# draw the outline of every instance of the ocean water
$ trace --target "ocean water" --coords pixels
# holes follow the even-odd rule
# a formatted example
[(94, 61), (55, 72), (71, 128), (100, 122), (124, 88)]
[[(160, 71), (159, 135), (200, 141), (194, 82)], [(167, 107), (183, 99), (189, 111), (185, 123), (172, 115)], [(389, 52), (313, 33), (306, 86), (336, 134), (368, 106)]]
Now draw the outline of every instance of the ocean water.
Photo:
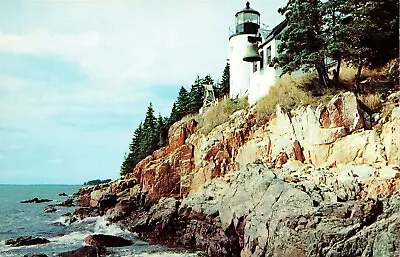
[[(61, 207), (56, 207), (57, 212), (53, 213), (45, 213), (43, 210), (46, 205), (60, 203), (68, 198), (57, 195), (63, 192), (69, 195), (78, 190), (79, 186), (61, 185), (31, 185), (27, 186), (15, 185), (0, 185), (0, 256), (5, 257), (24, 256), (25, 254), (42, 253), (53, 256), (66, 251), (74, 250), (85, 245), (83, 240), (87, 235), (97, 233), (116, 235), (132, 240), (134, 244), (128, 247), (114, 248), (108, 248), (111, 252), (110, 256), (164, 256), (168, 257), (193, 256), (197, 256), (199, 254), (180, 251), (161, 246), (151, 245), (142, 241), (136, 240), (133, 234), (118, 227), (117, 225), (108, 223), (105, 217), (88, 218), (78, 222), (68, 225), (62, 215), (68, 212), (73, 212), (75, 208)], [(6, 239), (21, 237), (19, 236), (28, 236), (43, 237), (52, 242), (42, 245), (15, 247), (11, 247), (5, 244)], [(36, 197), (41, 198), (53, 199), (53, 202), (23, 204), (19, 202)]]

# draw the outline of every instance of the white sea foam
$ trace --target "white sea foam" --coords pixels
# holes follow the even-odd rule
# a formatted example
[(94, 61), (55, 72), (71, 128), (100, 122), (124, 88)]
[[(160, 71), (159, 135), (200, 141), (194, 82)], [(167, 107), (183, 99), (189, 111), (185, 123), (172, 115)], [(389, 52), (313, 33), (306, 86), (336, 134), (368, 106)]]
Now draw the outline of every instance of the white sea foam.
[(70, 220), (70, 217), (68, 216), (62, 216), (60, 217), (51, 223), (56, 224), (60, 224), (64, 226), (68, 226), (70, 223), (69, 224)]
[(98, 217), (94, 225), (94, 233), (99, 233), (104, 234), (115, 235), (120, 234), (126, 232), (120, 228), (117, 224), (113, 223), (111, 223), (108, 221), (106, 216), (102, 216), (104, 217)]
[(194, 257), (199, 256), (199, 253), (144, 253), (140, 254), (137, 254), (123, 255), (120, 257), (183, 257), (181, 256), (188, 257)]
[(84, 240), (84, 239), (89, 233), (89, 231), (74, 231), (74, 232), (61, 236), (50, 238), (48, 239), (53, 243), (67, 245), (81, 243), (83, 244)]

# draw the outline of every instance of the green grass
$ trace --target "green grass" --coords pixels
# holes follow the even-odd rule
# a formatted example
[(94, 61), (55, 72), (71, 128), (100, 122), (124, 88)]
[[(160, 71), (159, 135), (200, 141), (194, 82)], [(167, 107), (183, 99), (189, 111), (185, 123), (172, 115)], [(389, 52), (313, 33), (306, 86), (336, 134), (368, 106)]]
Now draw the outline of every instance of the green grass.
[(209, 133), (213, 129), (218, 126), (228, 121), (231, 114), (238, 110), (245, 109), (248, 107), (248, 102), (247, 98), (240, 98), (236, 99), (226, 99), (220, 102), (219, 102), (217, 106), (210, 107), (202, 116), (199, 116), (199, 132), (205, 135)]
[(311, 93), (316, 86), (316, 74), (310, 74), (297, 78), (289, 75), (285, 75), (275, 83), (275, 85), (270, 89), (269, 93), (258, 101), (256, 105), (258, 113), (258, 119), (261, 121), (265, 121), (269, 120), (270, 115), (274, 113), (278, 104), (279, 104), (284, 111), (288, 111), (299, 106), (316, 105), (320, 103), (327, 103), (337, 91), (330, 89), (324, 91), (321, 96), (313, 96)]

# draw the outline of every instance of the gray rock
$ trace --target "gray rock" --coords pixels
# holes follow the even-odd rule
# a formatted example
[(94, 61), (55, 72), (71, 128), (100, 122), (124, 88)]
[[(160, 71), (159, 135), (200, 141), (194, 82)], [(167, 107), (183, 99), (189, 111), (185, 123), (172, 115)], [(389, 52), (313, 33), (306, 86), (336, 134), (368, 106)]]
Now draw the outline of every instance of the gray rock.
[(29, 236), (22, 236), (24, 237), (19, 237), (15, 239), (10, 239), (5, 241), (5, 245), (9, 245), (14, 247), (21, 246), (34, 245), (41, 244), (45, 244), (50, 242), (50, 241), (44, 238), (35, 237)]
[[(322, 256), (397, 256), (400, 252), (400, 198), (396, 197), (381, 199), (363, 199), (357, 200), (357, 194), (360, 190), (357, 178), (350, 172), (343, 172), (332, 179), (326, 181), (327, 184), (319, 186), (309, 181), (302, 181), (295, 183), (288, 183), (284, 181), (278, 170), (271, 170), (261, 166), (251, 165), (237, 173), (234, 179), (222, 186), (219, 179), (215, 182), (218, 186), (210, 184), (206, 186), (203, 191), (184, 200), (185, 208), (197, 208), (191, 205), (202, 202), (203, 212), (211, 211), (206, 207), (214, 208), (215, 204), (208, 204), (209, 196), (213, 196), (211, 202), (217, 202), (219, 216), (221, 221), (221, 230), (228, 231), (231, 226), (235, 227), (244, 226), (243, 241), (241, 256)], [(332, 202), (332, 196), (338, 200)]]
[(44, 208), (44, 212), (48, 213), (52, 213), (57, 211), (57, 210), (53, 205), (49, 205)]

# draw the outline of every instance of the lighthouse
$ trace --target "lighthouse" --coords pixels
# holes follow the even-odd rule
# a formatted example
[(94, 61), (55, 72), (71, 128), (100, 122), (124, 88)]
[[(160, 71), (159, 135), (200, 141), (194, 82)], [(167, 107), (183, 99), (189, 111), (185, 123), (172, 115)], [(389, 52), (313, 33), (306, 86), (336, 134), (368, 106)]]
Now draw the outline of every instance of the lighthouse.
[(230, 73), (230, 97), (232, 98), (244, 96), (248, 95), (250, 90), (250, 75), (253, 65), (252, 63), (243, 61), (243, 59), (246, 54), (246, 50), (249, 43), (248, 38), (250, 36), (256, 36), (260, 27), (260, 13), (250, 7), (250, 3), (248, 1), (245, 8), (235, 14), (235, 24), (230, 28), (229, 43), (229, 51)]

